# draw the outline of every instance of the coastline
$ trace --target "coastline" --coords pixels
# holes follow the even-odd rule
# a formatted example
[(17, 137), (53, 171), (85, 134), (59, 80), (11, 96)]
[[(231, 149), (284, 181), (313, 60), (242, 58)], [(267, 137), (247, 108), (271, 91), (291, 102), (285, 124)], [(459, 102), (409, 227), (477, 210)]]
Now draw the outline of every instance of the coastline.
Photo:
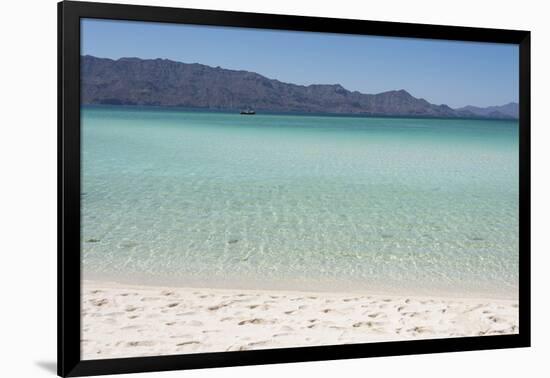
[(281, 348), (389, 341), (509, 334), (518, 333), (518, 299), (467, 298), (342, 292), (316, 292), (273, 290), (253, 290), (129, 285), (111, 282), (84, 280), (82, 284), (82, 310), (81, 359), (112, 358)]
[[(259, 116), (293, 116), (316, 117), (349, 118), (398, 119), (441, 120), (490, 121), (519, 122), (519, 118), (509, 117), (502, 118), (485, 116), (486, 117), (476, 116), (459, 116), (452, 117), (420, 115), (410, 114), (406, 115), (400, 114), (366, 113), (358, 113), (316, 112), (294, 111), (279, 111), (264, 109), (256, 109)], [(173, 106), (130, 104), (124, 104), (120, 105), (100, 103), (85, 103), (81, 105), (81, 109), (88, 109), (133, 110), (180, 112), (203, 113), (214, 113), (240, 116), (239, 109), (231, 108), (190, 107), (173, 105)]]

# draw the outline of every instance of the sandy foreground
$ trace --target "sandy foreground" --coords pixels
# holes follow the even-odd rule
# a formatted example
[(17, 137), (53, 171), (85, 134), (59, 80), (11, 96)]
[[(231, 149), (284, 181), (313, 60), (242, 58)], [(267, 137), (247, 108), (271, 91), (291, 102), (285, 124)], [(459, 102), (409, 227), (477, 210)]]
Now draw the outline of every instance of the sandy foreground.
[(149, 287), (143, 287), (91, 281), (84, 281), (82, 289), (82, 315), (81, 354), (83, 359), (90, 359), (179, 354), (327, 345), (449, 337), (490, 335), (518, 333), (518, 300), (437, 298), (340, 293), (299, 292)]

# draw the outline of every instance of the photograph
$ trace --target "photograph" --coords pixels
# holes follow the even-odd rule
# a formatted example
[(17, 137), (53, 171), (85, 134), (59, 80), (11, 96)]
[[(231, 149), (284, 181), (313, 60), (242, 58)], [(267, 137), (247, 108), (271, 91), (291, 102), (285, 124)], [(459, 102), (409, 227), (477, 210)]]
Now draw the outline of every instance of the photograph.
[(518, 44), (420, 38), (84, 18), (80, 19), (80, 126), (80, 149), (80, 219), (80, 355), (82, 360), (209, 353), (519, 334), (520, 49)]

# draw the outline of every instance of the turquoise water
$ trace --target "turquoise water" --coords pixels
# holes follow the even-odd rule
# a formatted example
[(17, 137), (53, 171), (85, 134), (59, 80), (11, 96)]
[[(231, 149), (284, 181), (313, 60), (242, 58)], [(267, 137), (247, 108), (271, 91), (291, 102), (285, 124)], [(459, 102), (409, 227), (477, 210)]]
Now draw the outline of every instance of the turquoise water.
[(85, 278), (174, 285), (312, 290), (344, 290), (407, 293), (447, 293), (512, 297), (517, 296), (518, 266), (518, 122), (483, 120), (461, 120), (274, 115), (241, 116), (237, 114), (116, 107), (95, 107), (82, 110), (82, 265)]

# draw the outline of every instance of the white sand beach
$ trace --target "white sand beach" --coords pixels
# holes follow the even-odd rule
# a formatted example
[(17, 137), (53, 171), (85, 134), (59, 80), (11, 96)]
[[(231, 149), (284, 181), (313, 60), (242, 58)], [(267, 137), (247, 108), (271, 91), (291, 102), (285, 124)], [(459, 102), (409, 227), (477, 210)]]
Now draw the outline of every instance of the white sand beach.
[(94, 359), (262, 349), (437, 338), (507, 334), (518, 333), (518, 301), (512, 300), (403, 296), (355, 293), (335, 293), (193, 288), (178, 288), (135, 286), (84, 280), (82, 288), (82, 314), (81, 355), (83, 359)]

